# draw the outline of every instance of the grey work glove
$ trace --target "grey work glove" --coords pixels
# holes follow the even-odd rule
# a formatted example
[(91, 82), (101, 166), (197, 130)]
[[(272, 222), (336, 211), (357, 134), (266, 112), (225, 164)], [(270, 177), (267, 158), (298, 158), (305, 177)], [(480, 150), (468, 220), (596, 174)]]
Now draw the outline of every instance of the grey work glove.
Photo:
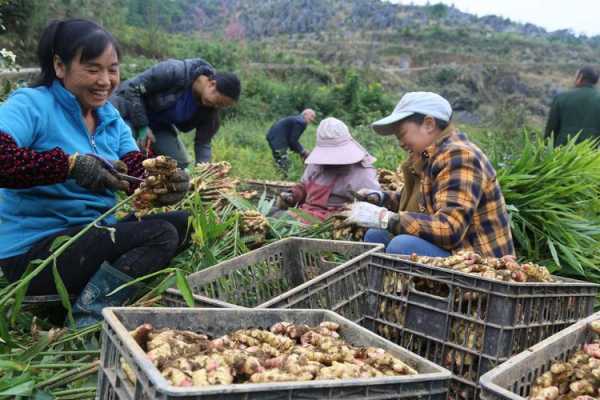
[[(76, 154), (69, 157), (72, 166), (69, 171), (69, 178), (74, 178), (77, 184), (93, 192), (101, 192), (105, 190), (120, 191), (127, 191), (129, 188), (129, 184), (126, 180), (121, 180), (101, 161), (97, 158), (89, 155), (84, 155)], [(122, 173), (127, 173), (127, 168), (126, 164), (119, 160), (114, 161), (110, 161), (115, 171)]]
[(157, 195), (157, 198), (152, 202), (157, 206), (164, 206), (176, 204), (184, 198), (190, 187), (190, 176), (183, 170), (178, 168), (173, 174), (169, 176), (166, 184), (167, 188), (167, 193)]

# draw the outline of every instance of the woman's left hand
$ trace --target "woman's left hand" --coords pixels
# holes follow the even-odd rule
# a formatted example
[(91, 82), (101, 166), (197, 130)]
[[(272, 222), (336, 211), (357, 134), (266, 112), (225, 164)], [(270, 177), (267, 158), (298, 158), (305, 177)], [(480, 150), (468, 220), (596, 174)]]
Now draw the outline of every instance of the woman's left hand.
[(167, 193), (157, 195), (157, 198), (152, 202), (157, 206), (164, 206), (176, 204), (184, 198), (190, 187), (190, 177), (183, 169), (177, 169), (173, 174), (169, 176), (166, 184), (167, 188)]

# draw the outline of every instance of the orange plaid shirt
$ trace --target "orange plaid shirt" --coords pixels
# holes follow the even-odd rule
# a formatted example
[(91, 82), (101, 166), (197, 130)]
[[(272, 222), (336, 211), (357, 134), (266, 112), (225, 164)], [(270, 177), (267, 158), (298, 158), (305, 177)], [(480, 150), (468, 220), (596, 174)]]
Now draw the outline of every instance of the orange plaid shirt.
[[(451, 252), (463, 249), (472, 250), (484, 256), (499, 257), (515, 253), (510, 227), (509, 216), (503, 196), (496, 178), (496, 172), (485, 154), (462, 133), (456, 131), (442, 137), (423, 152), (421, 156), (424, 165), (421, 175), (420, 191), (418, 200), (420, 212), (399, 212), (398, 217), (391, 220), (389, 230), (396, 234), (407, 234), (419, 237)], [(391, 210), (397, 211), (400, 193), (387, 192), (384, 205)]]

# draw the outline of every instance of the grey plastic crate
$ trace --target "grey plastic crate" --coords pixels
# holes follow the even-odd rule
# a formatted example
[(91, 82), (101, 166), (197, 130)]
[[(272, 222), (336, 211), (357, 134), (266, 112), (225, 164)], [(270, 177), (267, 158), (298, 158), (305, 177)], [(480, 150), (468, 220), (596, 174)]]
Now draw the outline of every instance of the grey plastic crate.
[(480, 382), (482, 389), (481, 398), (487, 400), (526, 400), (530, 393), (531, 387), (537, 378), (549, 369), (552, 364), (557, 361), (566, 361), (577, 351), (597, 336), (588, 329), (588, 324), (592, 321), (600, 319), (600, 313), (596, 313), (580, 321), (561, 331), (519, 354), (511, 358), (504, 363), (488, 372), (481, 377)]
[[(327, 310), (278, 310), (170, 308), (107, 308), (103, 310), (105, 320), (102, 333), (101, 364), (98, 385), (98, 399), (103, 400), (119, 400), (222, 399), (267, 400), (284, 399), (288, 400), (297, 399), (401, 399), (440, 400), (445, 399), (450, 373), (442, 368), (410, 352)], [(381, 347), (418, 370), (419, 375), (365, 379), (325, 380), (301, 382), (258, 384), (237, 384), (206, 387), (173, 387), (161, 375), (128, 332), (143, 323), (149, 323), (158, 328), (169, 328), (190, 330), (203, 333), (213, 337), (223, 335), (237, 329), (250, 328), (268, 328), (278, 321), (288, 321), (300, 324), (317, 325), (323, 321), (333, 321), (340, 324), (340, 335), (352, 345)], [(128, 381), (121, 369), (120, 356), (134, 369), (137, 378), (135, 385)]]
[[(312, 279), (336, 267), (349, 265), (383, 248), (381, 244), (301, 238), (293, 237), (281, 240), (188, 276), (188, 282), (195, 296), (195, 306), (200, 307), (228, 307), (232, 306), (255, 307), (269, 301), (291, 289)], [(186, 303), (178, 290), (173, 288), (163, 294), (163, 305), (174, 307), (185, 307)]]
[(300, 286), (262, 306), (278, 308), (323, 308), (330, 309), (380, 335), (450, 370), (454, 375), (450, 390), (450, 399), (467, 399), (478, 398), (480, 376), (511, 357), (592, 313), (599, 285), (558, 277), (556, 283), (511, 283), (485, 279), (447, 269), (418, 264), (397, 256), (373, 254), (349, 266), (335, 269), (308, 283)]

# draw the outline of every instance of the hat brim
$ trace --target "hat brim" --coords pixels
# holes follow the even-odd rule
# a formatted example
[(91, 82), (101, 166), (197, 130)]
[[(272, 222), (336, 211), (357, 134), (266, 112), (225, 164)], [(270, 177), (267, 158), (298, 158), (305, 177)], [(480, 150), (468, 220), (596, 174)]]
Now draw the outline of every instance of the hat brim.
[(305, 164), (327, 165), (350, 165), (362, 161), (368, 154), (364, 149), (357, 145), (353, 140), (345, 144), (333, 147), (319, 146), (317, 145), (310, 153), (305, 162)]
[(395, 133), (394, 124), (405, 118), (410, 116), (414, 114), (414, 112), (407, 111), (407, 112), (398, 113), (392, 114), (375, 122), (371, 124), (372, 129), (377, 133), (384, 136), (391, 135)]

